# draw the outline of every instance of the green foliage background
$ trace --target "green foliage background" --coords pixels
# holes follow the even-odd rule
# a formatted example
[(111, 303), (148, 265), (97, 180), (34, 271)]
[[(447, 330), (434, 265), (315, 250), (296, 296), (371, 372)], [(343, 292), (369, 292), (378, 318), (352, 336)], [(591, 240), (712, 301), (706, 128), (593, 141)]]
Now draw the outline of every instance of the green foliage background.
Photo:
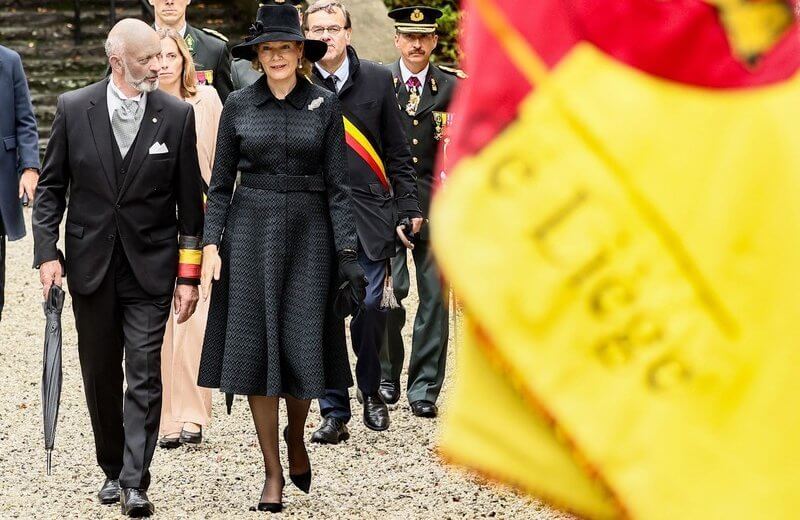
[(424, 5), (441, 9), (444, 14), (438, 21), (439, 27), (439, 44), (433, 56), (434, 61), (444, 64), (458, 64), (458, 50), (457, 43), (460, 12), (458, 5), (458, 0), (383, 0), (389, 9), (419, 5)]

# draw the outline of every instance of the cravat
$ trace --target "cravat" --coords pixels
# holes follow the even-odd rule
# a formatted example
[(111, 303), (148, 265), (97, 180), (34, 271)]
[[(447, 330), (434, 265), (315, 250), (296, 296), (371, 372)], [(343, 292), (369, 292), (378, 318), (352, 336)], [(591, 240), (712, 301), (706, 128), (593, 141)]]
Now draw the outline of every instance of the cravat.
[(133, 99), (122, 99), (117, 96), (120, 100), (122, 104), (114, 110), (111, 123), (112, 129), (122, 157), (124, 159), (136, 137), (143, 115), (143, 111), (138, 101)]
[(410, 92), (418, 93), (419, 92), (419, 88), (421, 84), (419, 80), (416, 76), (410, 76), (408, 80), (407, 79), (406, 84)]

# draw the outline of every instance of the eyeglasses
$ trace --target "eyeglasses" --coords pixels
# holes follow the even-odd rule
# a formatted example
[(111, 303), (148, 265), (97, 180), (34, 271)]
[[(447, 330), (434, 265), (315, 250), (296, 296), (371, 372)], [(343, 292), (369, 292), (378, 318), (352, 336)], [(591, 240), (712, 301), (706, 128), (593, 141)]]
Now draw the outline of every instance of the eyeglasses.
[(315, 26), (310, 28), (310, 32), (315, 36), (319, 37), (323, 35), (326, 31), (329, 35), (334, 37), (338, 35), (342, 31), (342, 27), (338, 25), (326, 26), (328, 27), (320, 26)]

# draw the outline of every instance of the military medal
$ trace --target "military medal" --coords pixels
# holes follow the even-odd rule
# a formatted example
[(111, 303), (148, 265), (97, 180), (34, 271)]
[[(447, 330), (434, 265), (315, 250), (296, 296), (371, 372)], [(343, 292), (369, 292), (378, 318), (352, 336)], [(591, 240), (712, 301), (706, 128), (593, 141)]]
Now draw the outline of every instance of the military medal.
[(410, 90), (409, 95), (409, 99), (405, 110), (409, 116), (415, 116), (416, 112), (420, 99), (419, 95), (416, 88)]
[(434, 95), (438, 92), (438, 86), (436, 81), (435, 78), (431, 77), (430, 84), (431, 82), (431, 90)]
[(432, 115), (434, 127), (434, 138), (438, 141), (442, 140), (445, 136), (448, 128), (452, 123), (453, 113), (434, 111)]
[(196, 75), (198, 84), (207, 85), (213, 85), (213, 70), (199, 70), (201, 71), (196, 71)]

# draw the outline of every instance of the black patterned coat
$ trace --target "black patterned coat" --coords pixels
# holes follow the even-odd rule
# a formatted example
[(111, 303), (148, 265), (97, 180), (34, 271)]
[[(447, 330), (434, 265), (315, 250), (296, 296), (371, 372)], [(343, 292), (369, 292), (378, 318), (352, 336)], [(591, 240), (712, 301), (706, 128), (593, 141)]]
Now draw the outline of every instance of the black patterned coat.
[[(284, 101), (274, 98), (263, 77), (253, 84), (228, 96), (221, 118), (214, 166), (209, 190), (203, 244), (218, 244), (223, 265), (220, 281), (214, 281), (198, 384), (231, 393), (251, 395), (289, 395), (302, 399), (320, 397), (325, 388), (343, 388), (352, 386), (345, 341), (343, 321), (333, 317), (331, 302), (336, 279), (336, 251), (356, 248), (356, 231), (349, 192), (342, 113), (335, 95), (302, 79)], [(325, 191), (283, 191), (251, 187), (255, 184), (288, 180), (280, 176), (317, 176)], [(242, 184), (232, 193), (237, 170), (242, 171)]]

